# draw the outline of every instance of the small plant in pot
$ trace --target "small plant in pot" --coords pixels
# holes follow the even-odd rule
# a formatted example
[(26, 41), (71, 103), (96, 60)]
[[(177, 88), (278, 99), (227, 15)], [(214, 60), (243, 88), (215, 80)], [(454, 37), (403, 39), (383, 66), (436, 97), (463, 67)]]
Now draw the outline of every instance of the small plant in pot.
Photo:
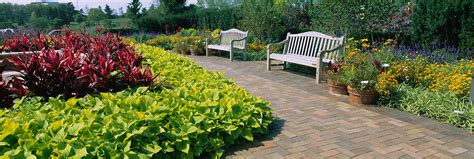
[(198, 50), (199, 52), (198, 48), (199, 50), (198, 46), (194, 45), (190, 45), (189, 49), (191, 54), (191, 55), (195, 56), (198, 55)]
[(341, 62), (333, 62), (335, 63), (330, 62), (328, 65), (327, 74), (329, 90), (329, 93), (336, 95), (348, 95), (347, 85), (343, 82), (342, 77), (343, 77), (342, 70), (343, 63)]
[(192, 42), (194, 43), (191, 45), (189, 50), (190, 50), (191, 55), (195, 55), (196, 56), (200, 55), (204, 55), (204, 50), (203, 50), (205, 46), (202, 40), (200, 39), (198, 39)]
[(189, 54), (190, 50), (189, 49), (189, 44), (188, 44), (184, 42), (179, 42), (181, 43), (177, 43), (175, 46), (176, 50), (179, 54)]
[(366, 54), (350, 60), (347, 67), (343, 69), (342, 77), (344, 82), (348, 85), (348, 90), (351, 103), (356, 104), (367, 104), (365, 105), (375, 104), (377, 100), (379, 95), (375, 88), (377, 82), (377, 78), (379, 71), (377, 68), (376, 64), (372, 58)]

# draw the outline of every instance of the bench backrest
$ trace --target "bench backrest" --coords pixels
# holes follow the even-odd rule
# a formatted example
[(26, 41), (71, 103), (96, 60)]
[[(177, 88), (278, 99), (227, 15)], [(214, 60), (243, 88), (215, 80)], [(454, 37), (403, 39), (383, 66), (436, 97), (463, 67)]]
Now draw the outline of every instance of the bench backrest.
[[(317, 57), (321, 51), (326, 50), (332, 49), (339, 46), (343, 44), (344, 37), (335, 37), (327, 35), (322, 33), (316, 32), (303, 32), (305, 33), (294, 34), (288, 33), (287, 38), (287, 42), (284, 48), (283, 54), (291, 54), (310, 57)], [(323, 62), (336, 61), (341, 51), (336, 51), (335, 52), (327, 53), (323, 58)]]
[[(221, 31), (220, 36), (220, 45), (231, 45), (231, 41), (234, 40), (239, 40), (247, 37), (248, 33), (237, 29), (229, 29), (231, 30)], [(235, 48), (244, 49), (246, 48), (246, 43), (247, 39), (233, 43)]]

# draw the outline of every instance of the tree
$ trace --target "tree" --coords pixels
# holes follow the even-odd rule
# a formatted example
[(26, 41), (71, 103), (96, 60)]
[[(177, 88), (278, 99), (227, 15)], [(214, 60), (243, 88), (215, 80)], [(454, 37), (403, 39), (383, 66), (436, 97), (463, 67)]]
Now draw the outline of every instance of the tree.
[(90, 9), (87, 17), (87, 21), (92, 23), (99, 24), (100, 21), (106, 19), (106, 15), (105, 14), (101, 9), (97, 8), (94, 8)]
[(179, 13), (183, 11), (184, 11), (185, 7), (186, 0), (159, 0), (160, 2), (160, 7), (165, 14), (175, 13)]
[(245, 0), (245, 1), (238, 13), (239, 19), (238, 23), (239, 27), (245, 30), (249, 30), (253, 34), (255, 35), (259, 43), (271, 42), (279, 39), (281, 35), (284, 35), (285, 29), (285, 24), (282, 13), (280, 11), (280, 6), (276, 5), (272, 0)]
[(141, 15), (143, 16), (147, 14), (148, 10), (146, 8), (142, 8)]
[(107, 17), (108, 18), (110, 19), (114, 18), (114, 14), (113, 11), (114, 13), (113, 9), (111, 9), (109, 5), (106, 5), (104, 10), (105, 14)]
[(73, 17), (74, 21), (79, 23), (85, 21), (86, 19), (86, 18), (83, 13), (85, 12), (81, 9), (80, 9), (78, 14), (74, 15)]
[(198, 0), (197, 3), (198, 6), (208, 8), (218, 8), (220, 9), (234, 7), (243, 3), (243, 0)]
[(49, 29), (50, 25), (51, 22), (52, 24), (52, 21), (45, 17), (40, 17), (34, 10), (31, 14), (28, 24), (30, 27), (35, 28), (40, 30), (44, 30)]
[(134, 21), (138, 20), (140, 18), (141, 14), (140, 15), (140, 10), (142, 6), (142, 5), (139, 0), (132, 0), (132, 2), (128, 4), (127, 9), (127, 13), (126, 13), (128, 17), (132, 19)]

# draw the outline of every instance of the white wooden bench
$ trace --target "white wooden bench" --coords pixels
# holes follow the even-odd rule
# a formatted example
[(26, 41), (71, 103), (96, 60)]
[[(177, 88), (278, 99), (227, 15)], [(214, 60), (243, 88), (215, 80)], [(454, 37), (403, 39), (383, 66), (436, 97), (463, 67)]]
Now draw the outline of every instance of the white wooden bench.
[[(267, 70), (270, 70), (272, 65), (270, 60), (276, 60), (283, 61), (286, 66), (287, 61), (288, 62), (316, 68), (316, 80), (318, 84), (322, 80), (320, 79), (323, 67), (324, 67), (323, 63), (335, 62), (337, 58), (342, 51), (343, 46), (344, 36), (340, 37), (335, 37), (327, 35), (317, 32), (304, 32), (306, 33), (294, 34), (288, 33), (286, 38), (287, 39), (279, 43), (271, 44), (267, 45)], [(284, 45), (282, 53), (273, 53), (271, 48), (275, 45)]]
[(246, 58), (247, 54), (247, 39), (248, 31), (246, 32), (236, 29), (229, 29), (231, 30), (221, 31), (220, 34), (219, 39), (219, 43), (217, 44), (211, 44), (209, 43), (209, 39), (206, 39), (206, 56), (209, 56), (209, 50), (211, 49), (213, 50), (226, 51), (230, 53), (230, 61), (233, 61), (233, 54), (234, 50), (242, 50), (244, 53), (244, 59)]

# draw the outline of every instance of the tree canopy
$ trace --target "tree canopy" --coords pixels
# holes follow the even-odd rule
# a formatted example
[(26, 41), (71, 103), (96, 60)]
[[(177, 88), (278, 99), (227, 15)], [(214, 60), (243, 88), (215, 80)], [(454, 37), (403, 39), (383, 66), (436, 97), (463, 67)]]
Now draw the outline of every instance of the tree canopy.
[(132, 0), (132, 2), (128, 4), (127, 9), (127, 13), (126, 13), (128, 17), (135, 21), (139, 18), (140, 18), (140, 12), (142, 5), (140, 1), (138, 0)]

